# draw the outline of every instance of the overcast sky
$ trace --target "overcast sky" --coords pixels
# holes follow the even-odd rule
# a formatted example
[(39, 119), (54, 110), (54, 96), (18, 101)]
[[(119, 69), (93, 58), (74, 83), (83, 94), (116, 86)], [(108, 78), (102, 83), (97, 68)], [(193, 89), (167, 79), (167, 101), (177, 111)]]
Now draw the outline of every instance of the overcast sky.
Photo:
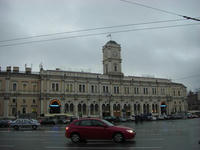
[[(200, 0), (128, 0), (134, 2), (175, 13), (173, 14), (167, 13), (118, 0), (0, 0), (0, 65), (2, 70), (6, 70), (6, 66), (19, 66), (23, 72), (25, 64), (32, 67), (33, 71), (39, 71), (39, 64), (42, 63), (45, 70), (60, 68), (64, 70), (77, 71), (82, 71), (98, 73), (103, 73), (102, 58), (102, 46), (111, 39), (107, 35), (111, 32), (112, 39), (121, 45), (122, 65), (122, 70), (125, 75), (144, 76), (150, 76), (171, 79), (175, 82), (182, 83), (190, 90), (195, 90), (200, 88), (200, 24), (196, 25), (173, 27), (167, 27), (179, 25), (200, 23), (200, 21), (184, 20), (180, 20), (184, 18), (175, 14), (177, 14), (193, 17), (200, 17), (199, 10)], [(175, 20), (179, 20), (162, 23), (147, 24), (116, 28), (112, 28), (83, 32), (59, 34), (51, 36), (46, 36), (21, 40), (11, 41), (4, 41), (20, 38), (64, 32), (103, 27), (132, 24), (153, 22), (171, 20)], [(92, 34), (97, 34), (100, 33), (108, 33), (97, 35), (72, 38), (68, 37)], [(113, 33), (114, 31), (133, 30), (128, 32)], [(56, 39), (58, 38), (66, 38), (66, 39), (43, 41), (42, 40)], [(143, 28), (156, 28), (159, 27), (165, 27), (167, 28), (153, 29), (145, 29)], [(41, 41), (32, 43), (29, 41)], [(25, 44), (18, 43), (30, 42)], [(140, 30), (134, 31), (136, 29), (144, 29)]]

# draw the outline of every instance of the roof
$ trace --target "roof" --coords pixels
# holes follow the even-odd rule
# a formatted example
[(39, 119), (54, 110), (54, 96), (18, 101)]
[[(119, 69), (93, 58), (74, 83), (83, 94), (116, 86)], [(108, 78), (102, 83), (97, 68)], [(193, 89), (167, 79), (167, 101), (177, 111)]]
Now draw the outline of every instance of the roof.
[(116, 44), (118, 43), (112, 40), (109, 41), (105, 44)]

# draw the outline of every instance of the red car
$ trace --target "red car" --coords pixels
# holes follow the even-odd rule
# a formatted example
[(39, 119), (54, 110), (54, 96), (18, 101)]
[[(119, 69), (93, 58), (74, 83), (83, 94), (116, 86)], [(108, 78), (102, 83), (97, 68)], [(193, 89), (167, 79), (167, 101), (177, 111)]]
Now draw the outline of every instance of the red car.
[(136, 133), (132, 128), (125, 127), (119, 126), (115, 126), (111, 123), (105, 120), (93, 118), (85, 118), (83, 119), (73, 121), (70, 125), (69, 124), (66, 128), (65, 136), (68, 138), (71, 138), (71, 141), (75, 143), (80, 143), (78, 142), (84, 141), (88, 139), (98, 140), (102, 139), (107, 140), (112, 140), (117, 143), (122, 142), (127, 139), (131, 139), (135, 137)]

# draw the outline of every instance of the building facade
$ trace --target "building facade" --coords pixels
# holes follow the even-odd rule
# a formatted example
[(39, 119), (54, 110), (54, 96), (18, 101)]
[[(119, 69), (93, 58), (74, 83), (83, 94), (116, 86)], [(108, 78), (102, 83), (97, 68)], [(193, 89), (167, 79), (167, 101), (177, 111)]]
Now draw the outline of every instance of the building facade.
[(103, 74), (81, 72), (63, 71), (58, 69), (54, 70), (45, 70), (41, 67), (40, 72), (36, 73), (31, 72), (31, 68), (26, 68), (25, 72), (20, 72), (18, 67), (7, 67), (7, 71), (0, 71), (0, 117), (15, 117), (21, 114), (34, 113), (44, 116), (51, 114), (68, 114), (78, 116), (90, 116), (94, 117), (113, 116), (127, 116), (141, 114), (148, 114), (150, 113), (155, 115), (176, 113), (177, 112), (183, 112), (187, 111), (186, 94), (186, 87), (182, 84), (170, 82), (171, 80), (166, 79), (130, 76), (124, 76), (121, 65), (122, 61), (121, 56), (121, 46), (114, 41), (108, 41), (103, 47), (102, 51), (103, 53)]
[(191, 92), (190, 91), (188, 95), (187, 95), (188, 109), (190, 111), (200, 111), (200, 91), (199, 91), (195, 93)]

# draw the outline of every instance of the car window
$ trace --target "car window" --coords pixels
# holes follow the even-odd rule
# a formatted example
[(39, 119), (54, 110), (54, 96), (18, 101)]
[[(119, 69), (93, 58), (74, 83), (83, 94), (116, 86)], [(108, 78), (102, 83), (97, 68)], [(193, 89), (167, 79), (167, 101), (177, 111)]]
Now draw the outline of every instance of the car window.
[(110, 126), (115, 126), (113, 124), (105, 120), (101, 120), (107, 125)]
[(77, 121), (73, 124), (79, 126), (80, 125), (80, 121)]
[(21, 123), (21, 120), (18, 120), (14, 123)]
[(97, 120), (92, 120), (92, 121), (93, 126), (97, 126), (100, 127), (98, 126), (102, 127), (106, 125), (102, 122)]
[(92, 124), (91, 120), (81, 120), (79, 125), (82, 126), (92, 126)]

